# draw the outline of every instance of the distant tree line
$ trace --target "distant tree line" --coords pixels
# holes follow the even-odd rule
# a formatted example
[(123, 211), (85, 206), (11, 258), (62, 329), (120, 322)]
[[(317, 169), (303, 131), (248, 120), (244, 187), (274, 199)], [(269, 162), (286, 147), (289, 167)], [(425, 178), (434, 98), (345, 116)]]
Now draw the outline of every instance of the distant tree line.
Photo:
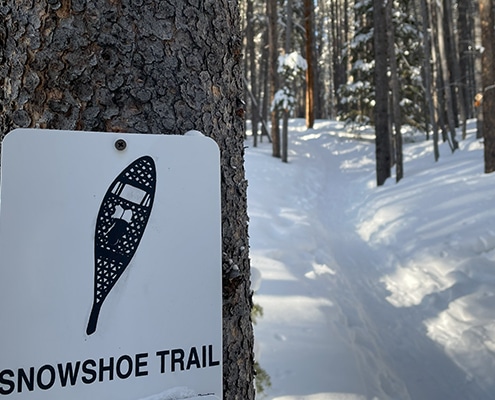
[[(489, 64), (495, 41), (487, 36), (493, 34), (493, 0), (487, 0), (327, 0), (310, 1), (306, 0), (242, 0), (242, 5), (245, 34), (245, 64), (248, 118), (252, 121), (253, 134), (256, 138), (266, 136), (273, 144), (273, 156), (280, 156), (280, 138), (278, 118), (282, 113), (270, 106), (275, 94), (282, 84), (277, 69), (278, 56), (296, 51), (307, 60), (306, 79), (296, 79), (291, 82), (295, 106), (289, 111), (292, 116), (306, 118), (307, 126), (311, 128), (315, 118), (336, 118), (353, 125), (370, 124), (375, 126), (377, 134), (377, 182), (380, 186), (391, 174), (391, 169), (396, 165), (396, 180), (402, 179), (402, 125), (409, 125), (421, 129), (433, 143), (435, 160), (439, 158), (439, 141), (448, 142), (453, 152), (458, 148), (457, 129), (465, 138), (467, 118), (478, 118), (480, 135), (488, 129), (495, 105), (490, 103), (490, 88), (494, 85), (493, 64)], [(495, 148), (485, 134), (486, 149), (493, 148), (486, 157), (487, 173), (495, 168)], [(274, 128), (268, 133), (269, 120)]]

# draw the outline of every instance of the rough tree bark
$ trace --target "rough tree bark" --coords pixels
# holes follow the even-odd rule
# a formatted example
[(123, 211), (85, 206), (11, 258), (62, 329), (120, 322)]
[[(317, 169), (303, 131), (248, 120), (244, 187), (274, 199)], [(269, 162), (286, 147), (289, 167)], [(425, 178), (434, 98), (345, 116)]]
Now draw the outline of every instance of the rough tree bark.
[(466, 137), (467, 121), (466, 112), (463, 94), (464, 93), (461, 89), (461, 74), (458, 47), (458, 38), (456, 34), (454, 34), (454, 14), (452, 1), (448, 0), (444, 0), (444, 10), (445, 40), (447, 52), (447, 62), (450, 74), (450, 88), (452, 93), (452, 97), (454, 116), (456, 122), (456, 126), (462, 126), (462, 137)]
[(307, 63), (306, 76), (306, 128), (313, 128), (315, 119), (314, 110), (315, 86), (315, 77), (314, 79), (315, 71), (314, 40), (313, 15), (314, 4), (309, 0), (304, 0), (304, 22), (306, 38), (305, 46)]
[[(292, 19), (293, 7), (292, 0), (288, 0), (286, 7), (286, 19), (285, 38), (284, 51), (286, 55), (290, 53), (291, 49), (292, 27)], [(288, 162), (288, 130), (289, 110), (284, 108), (283, 113), (283, 117), (281, 141), (281, 158), (283, 162)], [(289, 84), (286, 80), (285, 85)]]
[(44, 1), (8, 0), (0, 2), (0, 139), (13, 128), (24, 127), (77, 130), (181, 134), (191, 129), (200, 130), (215, 140), (221, 149), (223, 254), (224, 394), (226, 399), (254, 399), (253, 376), (253, 333), (250, 318), (251, 302), (247, 228), (246, 185), (243, 162), (243, 126), (240, 107), (242, 93), (241, 50), (237, 2), (224, 0), (189, 1), (119, 0), (48, 0)]
[(422, 26), (422, 30), (424, 38), (423, 43), (424, 58), (423, 62), (424, 76), (424, 81), (427, 104), (428, 104), (428, 110), (429, 122), (432, 128), (433, 133), (434, 155), (435, 161), (438, 161), (439, 157), (438, 136), (438, 128), (436, 118), (435, 119), (436, 111), (434, 106), (433, 89), (433, 74), (430, 59), (430, 54), (434, 62), (434, 54), (432, 53), (431, 42), (431, 33), (428, 27), (430, 26), (428, 10), (426, 0), (420, 0)]
[(382, 0), (374, 0), (374, 10), (373, 14), (374, 22), (374, 39), (375, 61), (375, 85), (376, 89), (375, 120), (375, 141), (376, 169), (377, 185), (380, 186), (384, 184), (387, 178), (391, 177), (391, 160), (390, 137), (388, 111), (389, 94), (388, 96), (389, 85), (387, 73), (388, 69), (387, 51), (386, 12), (386, 6)]
[(485, 173), (490, 173), (495, 171), (495, 80), (495, 35), (493, 27), (495, 22), (494, 13), (494, 8), (492, 0), (480, 0), (479, 4), (480, 8), (480, 13), (483, 51), (482, 56), (482, 72), (483, 94), (482, 109), (483, 107), (483, 123), (482, 127), (484, 142), (484, 151)]
[(396, 182), (399, 182), (403, 177), (403, 153), (401, 126), (402, 126), (402, 120), (400, 104), (401, 100), (399, 78), (395, 47), (395, 29), (392, 16), (393, 14), (393, 4), (390, 0), (386, 5), (386, 18), (387, 44), (389, 64), (389, 69), (390, 77), (389, 81), (391, 92), (391, 100), (392, 104), (390, 108), (393, 125), (393, 147), (395, 151), (396, 178)]
[(436, 3), (437, 13), (437, 33), (438, 47), (439, 51), (438, 55), (444, 86), (442, 87), (445, 99), (445, 110), (446, 112), (448, 129), (450, 134), (450, 139), (449, 143), (453, 152), (459, 147), (456, 138), (455, 113), (454, 112), (454, 98), (449, 83), (450, 82), (449, 75), (449, 70), (447, 60), (447, 54), (448, 50), (446, 44), (446, 36), (443, 25), (445, 16), (443, 5), (443, 3), (438, 2)]
[[(272, 103), (279, 86), (279, 82), (277, 70), (278, 68), (278, 32), (277, 27), (278, 17), (277, 0), (268, 0), (266, 4), (267, 8), (266, 10), (268, 18), (268, 49), (269, 53), (268, 70), (268, 79), (270, 87), (270, 103)], [(271, 111), (271, 127), (272, 149), (272, 156), (280, 158), (281, 156), (281, 150), (279, 120), (278, 111), (275, 109)]]
[(253, 146), (257, 148), (258, 130), (258, 126), (260, 117), (259, 102), (259, 96), (257, 96), (258, 91), (257, 72), (257, 64), (258, 62), (255, 47), (255, 39), (254, 24), (253, 20), (254, 16), (254, 7), (253, 0), (248, 0), (246, 6), (246, 51), (248, 59), (247, 60), (248, 67), (245, 69), (249, 72), (250, 88), (252, 97), (250, 100), (250, 110), (249, 115), (251, 119), (253, 140)]

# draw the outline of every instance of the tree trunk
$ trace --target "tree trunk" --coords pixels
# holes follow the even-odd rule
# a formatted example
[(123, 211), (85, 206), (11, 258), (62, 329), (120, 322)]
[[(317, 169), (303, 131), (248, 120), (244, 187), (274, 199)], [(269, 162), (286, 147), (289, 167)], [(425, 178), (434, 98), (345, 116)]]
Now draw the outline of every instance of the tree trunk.
[(289, 54), (292, 47), (293, 15), (293, 0), (287, 0), (286, 11), (286, 19), (285, 40), (284, 49), (286, 54)]
[(242, 92), (240, 27), (236, 2), (210, 1), (206, 4), (177, 0), (173, 3), (156, 1), (68, 0), (56, 1), (9, 0), (3, 2), (0, 11), (3, 23), (0, 27), (0, 97), (4, 108), (0, 118), (0, 132), (1, 138), (15, 127), (124, 132), (182, 134), (191, 129), (197, 129), (214, 139), (221, 149), (222, 183), (224, 397), (228, 399), (254, 399), (253, 374), (253, 333), (250, 318), (251, 302), (247, 228), (246, 185), (243, 162), (243, 120), (237, 115)]
[[(293, 7), (292, 0), (288, 0), (286, 8), (286, 17), (287, 19), (285, 33), (285, 41), (284, 48), (285, 54), (289, 54), (291, 49), (292, 25), (292, 19)], [(288, 162), (288, 143), (289, 139), (288, 134), (288, 128), (289, 110), (285, 109), (283, 111), (282, 138), (282, 145), (281, 158), (283, 162)], [(285, 84), (288, 85), (287, 78)]]
[[(475, 49), (482, 49), (482, 33), (479, 0), (472, 0), (474, 8), (473, 10), (474, 18), (474, 43)], [(476, 86), (476, 97), (482, 96), (483, 89), (482, 74), (482, 56), (481, 52), (476, 51), (476, 57), (474, 63), (474, 70)], [(483, 109), (479, 104), (475, 107), (476, 123), (477, 130), (476, 133), (476, 137), (479, 139), (483, 138)]]
[(454, 151), (459, 147), (456, 139), (456, 132), (454, 108), (454, 100), (450, 86), (450, 73), (447, 60), (447, 50), (445, 40), (446, 37), (443, 26), (444, 20), (444, 13), (443, 4), (437, 1), (437, 32), (438, 36), (439, 60), (443, 81), (443, 90), (445, 101), (445, 110), (447, 117), (447, 122), (450, 135), (450, 140), (451, 150)]
[(444, 0), (445, 17), (444, 17), (447, 48), (447, 58), (450, 74), (450, 85), (453, 101), (454, 116), (457, 121), (456, 126), (462, 126), (462, 137), (466, 137), (467, 122), (466, 111), (463, 94), (464, 93), (461, 89), (461, 74), (458, 47), (458, 41), (457, 37), (454, 33), (454, 16), (452, 8), (453, 6), (451, 0)]
[(377, 185), (380, 186), (384, 184), (387, 178), (391, 177), (391, 164), (390, 141), (388, 110), (388, 81), (387, 72), (388, 68), (387, 55), (386, 9), (383, 0), (374, 0), (374, 10), (373, 14), (374, 20), (375, 71), (375, 82), (376, 92), (375, 117), (376, 167)]
[(314, 3), (310, 0), (304, 0), (304, 20), (306, 36), (306, 41), (305, 45), (306, 51), (307, 68), (306, 73), (306, 128), (313, 128), (315, 118), (314, 113), (314, 84), (315, 80), (314, 76), (315, 72), (314, 51), (314, 41), (313, 18)]
[(247, 24), (246, 25), (246, 50), (249, 75), (250, 89), (252, 97), (250, 100), (250, 110), (249, 115), (251, 119), (252, 126), (253, 146), (257, 147), (258, 130), (258, 126), (260, 118), (259, 99), (257, 93), (257, 56), (255, 49), (254, 35), (255, 36), (253, 20), (254, 16), (254, 11), (253, 0), (247, 0), (246, 15)]
[[(278, 68), (278, 45), (277, 22), (278, 19), (277, 0), (267, 0), (268, 29), (269, 67), (270, 102), (271, 104), (279, 87), (279, 82), (277, 70)], [(271, 113), (271, 126), (272, 148), (272, 157), (281, 157), (280, 133), (278, 112), (275, 108)]]
[(432, 54), (431, 43), (431, 36), (429, 28), (430, 24), (428, 10), (426, 0), (420, 0), (422, 25), (422, 30), (424, 38), (423, 43), (424, 54), (423, 61), (425, 91), (427, 99), (429, 119), (433, 131), (434, 153), (435, 161), (438, 161), (439, 157), (438, 138), (438, 128), (435, 116), (436, 113), (434, 105), (434, 101), (432, 88), (433, 74), (430, 61), (430, 54)]
[[(259, 76), (262, 82), (260, 85), (260, 90), (262, 87), (263, 96), (260, 113), (262, 121), (268, 121), (269, 108), (270, 100), (270, 91), (269, 89), (270, 85), (269, 81), (270, 59), (270, 51), (268, 43), (268, 29), (266, 29), (262, 36), (262, 48), (260, 64), (259, 69)], [(270, 139), (270, 135), (271, 133), (264, 124), (262, 128), (262, 133), (260, 136), (260, 142), (264, 141), (263, 140), (263, 135)]]
[[(333, 86), (336, 90), (341, 86), (345, 84), (347, 80), (347, 56), (345, 56), (344, 48), (345, 48), (349, 33), (348, 24), (348, 17), (347, 0), (346, 0), (342, 6), (341, 0), (333, 0), (331, 4), (331, 11), (330, 18), (333, 27), (332, 34), (332, 49), (333, 79), (334, 83)], [(334, 102), (337, 109), (337, 113), (345, 111), (347, 107), (341, 103), (337, 92), (337, 97)]]
[(493, 13), (494, 11), (492, 0), (480, 0), (480, 13), (482, 33), (482, 43), (484, 50), (482, 54), (482, 71), (483, 93), (483, 124), (484, 150), (485, 172), (490, 173), (495, 171), (495, 76), (495, 34), (493, 29), (495, 21)]
[[(460, 86), (459, 90), (462, 92), (462, 96), (463, 106), (466, 111), (466, 118), (473, 118), (473, 108), (472, 104), (476, 94), (476, 86), (474, 70), (474, 26), (473, 22), (474, 18), (470, 11), (472, 0), (458, 0), (458, 33), (459, 37), (458, 41), (459, 45)], [(464, 133), (463, 131), (463, 139), (465, 139)]]
[(288, 161), (288, 131), (289, 111), (287, 110), (283, 110), (282, 137), (282, 148), (281, 161), (287, 163)]
[(390, 72), (390, 83), (392, 95), (391, 97), (392, 103), (391, 109), (392, 113), (392, 118), (394, 129), (394, 142), (396, 173), (396, 180), (397, 182), (401, 180), (403, 176), (402, 138), (401, 129), (402, 119), (400, 106), (401, 98), (400, 94), (397, 61), (395, 51), (395, 41), (394, 26), (392, 17), (393, 9), (393, 2), (388, 0), (386, 7), (386, 17), (387, 43)]
[[(440, 53), (438, 35), (439, 37), (438, 28), (439, 24), (437, 23), (438, 15), (435, 1), (434, 3), (429, 4), (430, 14), (430, 26), (432, 42), (432, 51), (433, 79), (435, 117), (437, 121), (437, 125), (441, 132), (443, 142), (448, 141), (448, 133), (446, 129), (445, 114), (445, 97), (443, 94), (444, 82), (441, 65)], [(437, 138), (434, 135), (435, 147), (438, 148), (439, 134)]]

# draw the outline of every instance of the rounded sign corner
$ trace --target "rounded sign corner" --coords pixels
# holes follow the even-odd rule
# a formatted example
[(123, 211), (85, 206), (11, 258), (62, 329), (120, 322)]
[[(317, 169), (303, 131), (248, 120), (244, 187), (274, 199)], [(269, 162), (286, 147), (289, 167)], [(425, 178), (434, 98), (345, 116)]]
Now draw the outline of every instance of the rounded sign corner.
[(203, 136), (204, 139), (206, 139), (206, 143), (209, 143), (209, 145), (215, 148), (215, 152), (219, 154), (220, 154), (220, 148), (217, 142), (217, 141), (212, 138), (207, 136)]
[(6, 143), (12, 140), (20, 135), (23, 135), (27, 133), (32, 130), (25, 128), (15, 128), (7, 133), (2, 139), (2, 143)]

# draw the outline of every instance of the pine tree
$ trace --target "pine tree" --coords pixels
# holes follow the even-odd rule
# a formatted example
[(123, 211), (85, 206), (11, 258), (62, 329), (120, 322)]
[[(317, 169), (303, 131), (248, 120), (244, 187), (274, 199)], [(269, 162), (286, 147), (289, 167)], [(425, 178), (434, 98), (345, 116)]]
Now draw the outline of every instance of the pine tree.
[[(363, 0), (355, 3), (354, 10), (355, 16), (355, 31), (353, 39), (346, 48), (346, 52), (351, 60), (350, 78), (346, 85), (340, 86), (339, 91), (343, 112), (339, 115), (344, 121), (361, 124), (374, 123), (374, 117), (373, 110), (375, 97), (374, 70), (375, 66), (374, 62), (373, 23), (373, 2), (369, 0)], [(393, 5), (392, 22), (393, 35), (395, 43), (397, 68), (401, 92), (400, 109), (404, 123), (416, 126), (423, 124), (425, 119), (424, 106), (424, 92), (421, 71), (423, 53), (422, 44), (422, 34), (414, 17), (414, 3), (410, 1), (394, 1)]]

